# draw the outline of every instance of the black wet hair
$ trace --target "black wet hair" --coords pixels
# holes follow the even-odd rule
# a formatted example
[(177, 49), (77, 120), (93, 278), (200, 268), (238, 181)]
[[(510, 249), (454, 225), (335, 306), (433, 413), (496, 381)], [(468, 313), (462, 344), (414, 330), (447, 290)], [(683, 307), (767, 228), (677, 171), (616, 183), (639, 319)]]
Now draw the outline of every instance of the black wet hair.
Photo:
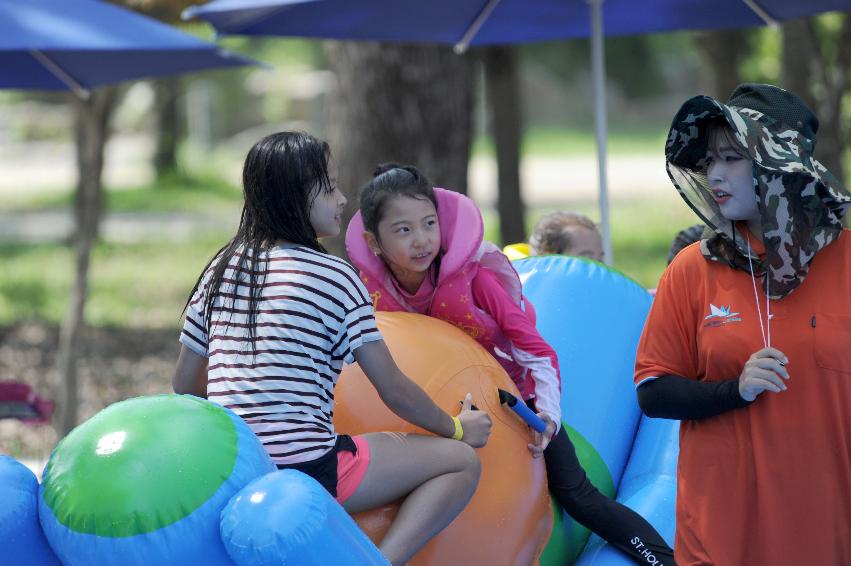
[(678, 232), (672, 243), (667, 260), (667, 264), (671, 263), (678, 253), (691, 244), (700, 240), (704, 237), (706, 226), (702, 224), (696, 224)]
[(432, 184), (416, 167), (399, 165), (395, 163), (385, 163), (377, 166), (373, 174), (374, 178), (361, 188), (359, 201), (359, 205), (365, 229), (374, 234), (378, 239), (378, 225), (382, 219), (386, 203), (394, 198), (402, 196), (429, 201), (437, 208), (437, 201)]
[[(438, 206), (434, 189), (430, 181), (414, 166), (391, 163), (384, 163), (377, 166), (373, 173), (373, 179), (361, 188), (359, 202), (360, 210), (365, 230), (371, 232), (381, 247), (381, 242), (378, 232), (378, 225), (383, 217), (385, 206), (390, 200), (403, 196), (431, 202), (437, 211)], [(431, 270), (432, 282), (436, 286), (441, 263), (442, 253), (438, 253)]]
[[(201, 273), (185, 306), (184, 312), (212, 265), (212, 272), (204, 288), (204, 312), (209, 335), (212, 311), (217, 299), (221, 298), (221, 307), (228, 297), (232, 305), (237, 299), (234, 291), (239, 284), (246, 284), (250, 292), (248, 308), (248, 329), (252, 352), (256, 352), (255, 343), (255, 324), (260, 295), (268, 268), (267, 251), (282, 241), (325, 252), (310, 221), (310, 208), (319, 191), (334, 190), (328, 172), (330, 153), (329, 144), (303, 132), (280, 132), (263, 137), (248, 152), (243, 169), (243, 184), (244, 202), (239, 226), (234, 237), (215, 254)], [(225, 281), (224, 274), (229, 266), (236, 271), (236, 281)]]

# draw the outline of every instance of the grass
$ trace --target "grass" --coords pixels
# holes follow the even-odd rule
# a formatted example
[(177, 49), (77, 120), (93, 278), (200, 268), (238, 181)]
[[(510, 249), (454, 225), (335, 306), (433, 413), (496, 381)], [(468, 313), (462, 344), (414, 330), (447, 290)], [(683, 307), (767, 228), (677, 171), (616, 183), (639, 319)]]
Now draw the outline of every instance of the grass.
[[(86, 309), (86, 322), (98, 326), (166, 327), (179, 325), (182, 307), (204, 265), (226, 239), (227, 234), (183, 244), (155, 243), (124, 245), (101, 243), (95, 247), (91, 261), (89, 296)], [(5, 266), (0, 281), (0, 325), (8, 325), (22, 321), (42, 321), (57, 323), (64, 317), (72, 280), (73, 258), (71, 248), (57, 244), (0, 246), (0, 262)]]
[[(91, 264), (89, 297), (86, 313), (87, 322), (96, 326), (178, 327), (183, 305), (203, 266), (231, 234), (223, 232), (204, 235), (185, 243), (164, 241), (129, 244), (99, 243), (94, 250)], [(4, 267), (0, 276), (0, 326), (23, 321), (60, 322), (65, 314), (72, 278), (73, 260), (72, 249), (60, 244), (28, 245), (0, 245), (0, 262)], [(664, 269), (669, 246), (677, 231), (693, 223), (693, 216), (685, 206), (671, 199), (648, 201), (617, 201), (612, 204), (611, 224), (613, 228), (614, 266), (644, 286), (653, 287)], [(485, 211), (486, 237), (495, 241), (497, 226), (494, 211)], [(572, 208), (596, 218), (595, 204), (580, 204)], [(529, 212), (528, 223), (530, 228), (536, 219), (550, 209), (536, 209)], [(122, 207), (136, 198), (131, 191), (129, 196), (121, 196)], [(185, 196), (169, 202), (187, 202), (195, 196)], [(226, 195), (220, 198), (227, 203), (231, 197)]]
[[(241, 206), (242, 196), (239, 189), (218, 179), (193, 178), (174, 175), (150, 184), (116, 190), (105, 187), (105, 208), (111, 212), (133, 212), (137, 213), (218, 211)], [(1, 208), (13, 211), (55, 209), (67, 208), (72, 205), (73, 194), (70, 190), (59, 193), (35, 193), (30, 197), (24, 198), (17, 196)]]
[[(694, 214), (671, 190), (671, 196), (644, 200), (620, 200), (610, 203), (610, 221), (614, 261), (612, 266), (646, 287), (654, 287), (666, 266), (668, 252), (676, 232), (698, 222)], [(493, 241), (498, 241), (498, 221), (494, 211), (485, 211), (485, 238)], [(571, 205), (570, 210), (585, 214), (594, 220), (599, 222), (599, 214), (596, 202)], [(527, 233), (531, 232), (532, 227), (539, 217), (556, 209), (548, 208), (532, 209), (527, 215)]]
[(614, 259), (613, 266), (648, 288), (655, 287), (667, 264), (667, 256), (673, 240), (679, 231), (698, 222), (697, 217), (675, 194), (671, 194), (671, 198), (646, 201), (625, 201), (613, 203), (611, 218), (613, 251)]
[[(98, 326), (167, 327), (178, 326), (182, 307), (199, 273), (209, 258), (233, 234), (222, 232), (204, 233), (187, 242), (172, 242), (167, 239), (128, 245), (101, 242), (95, 247), (91, 263), (89, 296), (86, 312), (87, 323)], [(73, 254), (70, 247), (58, 244), (0, 244), (0, 326), (23, 321), (59, 322), (64, 318), (72, 280)], [(694, 223), (694, 216), (672, 193), (668, 197), (642, 201), (612, 201), (611, 220), (615, 267), (648, 288), (655, 286), (664, 268), (669, 246), (677, 231)], [(112, 212), (174, 212), (213, 213), (229, 218), (238, 213), (241, 201), (240, 189), (219, 180), (186, 178), (176, 175), (153, 184), (118, 190), (106, 190), (106, 209)], [(525, 136), (523, 152), (566, 155), (594, 153), (594, 141), (591, 132), (535, 130)], [(71, 206), (72, 193), (35, 193), (0, 203), (0, 208), (13, 211), (67, 208)], [(611, 153), (639, 153), (657, 149), (662, 144), (654, 132), (613, 133), (609, 145)], [(494, 211), (484, 211), (487, 238), (497, 242), (498, 223)], [(578, 203), (569, 207), (599, 220), (595, 203)], [(541, 215), (552, 209), (530, 209), (527, 219), (528, 230)], [(477, 151), (487, 151), (488, 140), (478, 140)]]
[[(526, 130), (521, 143), (521, 153), (525, 156), (557, 157), (562, 156), (596, 156), (597, 148), (595, 135), (592, 130), (537, 128)], [(658, 155), (664, 147), (667, 131), (647, 129), (626, 129), (608, 132), (607, 151), (611, 154), (638, 155)], [(489, 136), (477, 136), (473, 146), (473, 155), (495, 155), (493, 144)]]

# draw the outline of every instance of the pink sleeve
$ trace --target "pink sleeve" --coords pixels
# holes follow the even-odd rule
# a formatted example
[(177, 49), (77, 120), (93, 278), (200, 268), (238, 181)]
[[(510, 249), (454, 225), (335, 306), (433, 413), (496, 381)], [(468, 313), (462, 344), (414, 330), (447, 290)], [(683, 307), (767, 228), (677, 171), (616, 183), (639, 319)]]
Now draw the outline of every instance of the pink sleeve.
[(501, 285), (496, 275), (482, 267), (473, 281), (472, 287), (474, 299), (477, 305), (492, 316), (512, 345), (511, 357), (521, 366), (528, 370), (533, 380), (536, 409), (550, 416), (559, 427), (561, 423), (561, 387), (558, 361), (555, 351), (543, 338), (537, 330), (532, 319), (511, 298)]

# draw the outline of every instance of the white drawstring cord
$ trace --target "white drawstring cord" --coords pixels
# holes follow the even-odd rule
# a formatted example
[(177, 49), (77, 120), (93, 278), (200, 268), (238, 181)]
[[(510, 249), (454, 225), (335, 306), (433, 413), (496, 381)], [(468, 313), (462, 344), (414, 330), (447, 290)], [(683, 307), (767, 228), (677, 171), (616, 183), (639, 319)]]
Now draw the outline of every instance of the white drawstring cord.
[(755, 279), (751, 256), (751, 248), (749, 242), (749, 237), (746, 235), (745, 239), (747, 244), (748, 258), (750, 274), (752, 281), (756, 305), (758, 313), (760, 328), (764, 345), (766, 348), (771, 347), (771, 336), (770, 323), (771, 316), (770, 309), (769, 290), (770, 279), (766, 272), (766, 323), (764, 327)]

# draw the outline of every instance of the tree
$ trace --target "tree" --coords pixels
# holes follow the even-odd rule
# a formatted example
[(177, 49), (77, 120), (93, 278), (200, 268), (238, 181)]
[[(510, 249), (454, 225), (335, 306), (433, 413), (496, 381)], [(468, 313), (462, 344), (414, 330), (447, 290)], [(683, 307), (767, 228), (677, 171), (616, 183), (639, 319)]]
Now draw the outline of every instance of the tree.
[[(330, 101), (330, 135), (334, 160), (339, 167), (338, 182), (349, 200), (344, 218), (344, 226), (357, 208), (357, 190), (371, 178), (375, 166), (383, 161), (417, 165), (435, 185), (466, 193), (468, 165), (471, 145), (472, 101), (472, 65), (469, 56), (454, 55), (450, 47), (346, 42), (329, 42), (326, 47), (329, 63), (337, 78), (337, 84)], [(328, 244), (332, 252), (343, 255), (344, 247), (341, 236)]]
[(802, 97), (818, 115), (820, 123), (816, 156), (841, 182), (845, 178), (842, 158), (849, 134), (842, 119), (843, 100), (848, 90), (851, 67), (851, 14), (831, 15), (833, 26), (827, 25), (825, 17), (797, 19), (784, 23), (783, 28), (782, 78), (784, 87)]
[(181, 83), (178, 77), (167, 77), (153, 82), (155, 95), (154, 102), (154, 109), (157, 137), (153, 161), (156, 178), (161, 179), (178, 170), (177, 155), (179, 141), (184, 132), (178, 103), (181, 93)]
[(194, 0), (109, 0), (113, 3), (124, 6), (158, 20), (174, 24), (181, 22), (181, 14), (187, 7), (199, 3)]
[[(77, 359), (80, 339), (85, 320), (85, 308), (88, 291), (88, 273), (92, 249), (98, 237), (103, 205), (102, 175), (104, 159), (104, 148), (109, 136), (110, 119), (120, 97), (119, 87), (110, 86), (94, 89), (86, 99), (74, 96), (75, 112), (75, 142), (79, 175), (74, 197), (75, 234), (74, 241), (75, 275), (67, 314), (61, 326), (57, 358), (59, 401), (55, 423), (58, 433), (63, 436), (76, 426), (78, 417)], [(129, 0), (115, 3), (138, 8), (142, 4), (149, 4), (150, 13), (167, 8), (171, 14), (184, 4), (162, 0)], [(155, 14), (161, 17), (171, 17), (163, 12)]]
[(491, 129), (496, 151), (497, 169), (497, 208), (499, 219), (501, 244), (525, 241), (525, 206), (521, 195), (520, 174), (520, 141), (522, 134), (521, 104), (518, 80), (517, 61), (514, 48), (509, 46), (501, 46), (482, 49), (482, 58), (485, 69), (486, 92), (489, 104)]
[(88, 271), (92, 248), (97, 239), (103, 203), (102, 175), (105, 143), (108, 137), (109, 121), (118, 98), (118, 87), (104, 87), (92, 91), (90, 97), (85, 100), (75, 96), (75, 138), (79, 176), (75, 192), (74, 211), (76, 231), (74, 237), (75, 274), (68, 312), (61, 327), (57, 361), (59, 376), (59, 399), (56, 425), (59, 433), (62, 437), (76, 426), (78, 416), (77, 375), (76, 368), (79, 339), (84, 323), (84, 315), (88, 286)]
[(741, 63), (747, 55), (749, 50), (749, 31), (741, 29), (701, 32), (695, 34), (696, 46), (708, 68), (710, 81), (710, 90), (709, 94), (721, 100), (725, 100), (742, 81), (741, 74), (739, 68)]
[[(162, 179), (177, 170), (177, 153), (179, 142), (185, 132), (178, 107), (178, 103), (182, 92), (180, 79), (174, 76), (152, 81), (155, 95), (153, 111), (157, 137), (153, 159), (154, 168), (157, 179)], [(198, 2), (192, 0), (113, 0), (118, 4), (125, 6), (155, 19), (174, 24), (180, 23), (182, 10)]]

